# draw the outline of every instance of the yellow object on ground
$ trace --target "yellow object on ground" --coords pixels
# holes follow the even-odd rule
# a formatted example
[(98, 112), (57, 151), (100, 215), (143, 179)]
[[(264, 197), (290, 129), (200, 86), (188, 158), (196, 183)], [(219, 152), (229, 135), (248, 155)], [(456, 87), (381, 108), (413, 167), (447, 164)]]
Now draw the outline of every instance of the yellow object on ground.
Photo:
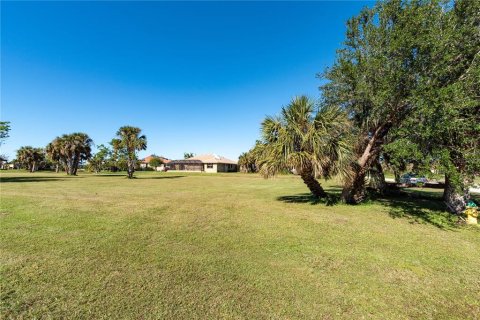
[(464, 212), (467, 218), (466, 221), (467, 224), (476, 224), (478, 223), (477, 219), (478, 215), (478, 211), (477, 208), (467, 208)]

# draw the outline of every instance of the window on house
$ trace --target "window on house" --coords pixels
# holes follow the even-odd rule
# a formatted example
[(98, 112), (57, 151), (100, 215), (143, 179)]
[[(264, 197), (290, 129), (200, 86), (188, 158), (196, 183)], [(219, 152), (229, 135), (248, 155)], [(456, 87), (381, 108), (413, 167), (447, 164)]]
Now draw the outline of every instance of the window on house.
[(207, 168), (212, 169), (213, 168), (213, 164), (207, 164)]

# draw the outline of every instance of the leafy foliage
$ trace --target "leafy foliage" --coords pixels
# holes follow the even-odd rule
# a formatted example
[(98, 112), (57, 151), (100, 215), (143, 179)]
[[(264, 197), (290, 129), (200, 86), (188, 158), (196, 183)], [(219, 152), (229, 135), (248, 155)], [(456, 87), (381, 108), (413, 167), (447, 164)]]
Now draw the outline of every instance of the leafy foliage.
[(401, 127), (404, 122), (418, 107), (414, 98), (415, 94), (419, 89), (419, 79), (429, 61), (428, 43), (432, 32), (435, 28), (435, 19), (429, 18), (442, 13), (442, 7), (431, 1), (414, 1), (392, 0), (378, 3), (374, 8), (366, 8), (357, 16), (348, 20), (345, 46), (338, 51), (336, 63), (322, 75), (328, 82), (321, 88), (326, 104), (339, 106), (347, 112), (354, 126), (354, 133), (357, 137), (354, 147), (357, 159), (351, 164), (353, 175), (344, 188), (343, 197), (347, 203), (357, 203), (364, 198), (365, 176), (378, 161), (383, 147), (391, 131)]
[(185, 152), (184, 155), (184, 159), (188, 159), (195, 156), (195, 154), (191, 152)]
[(109, 158), (111, 158), (112, 152), (108, 147), (102, 144), (98, 146), (97, 147), (98, 151), (92, 156), (88, 162), (88, 168), (92, 171), (96, 172), (97, 173), (106, 168)]
[(343, 196), (347, 203), (357, 203), (364, 198), (365, 177), (378, 163), (382, 157), (400, 171), (408, 162), (417, 166), (441, 163), (447, 172), (447, 180), (460, 185), (459, 191), (465, 191), (466, 174), (472, 176), (480, 167), (479, 147), (480, 121), (479, 95), (480, 89), (480, 5), (479, 1), (459, 0), (454, 2), (434, 1), (389, 0), (380, 2), (372, 8), (366, 8), (357, 16), (348, 21), (345, 45), (338, 51), (336, 63), (321, 75), (328, 82), (321, 88), (326, 104), (339, 106), (347, 112), (354, 126), (353, 132), (357, 138), (355, 145), (356, 160), (351, 164), (353, 175), (345, 184)]
[[(396, 130), (390, 139), (400, 138), (404, 141), (409, 140), (411, 145), (416, 145), (422, 152), (423, 159), (429, 159), (431, 163), (438, 164), (446, 174), (446, 185), (444, 199), (452, 212), (458, 213), (462, 211), (468, 198), (468, 186), (473, 180), (474, 175), (480, 172), (480, 49), (480, 3), (476, 1), (456, 0), (452, 6), (435, 3), (430, 5), (436, 8), (435, 13), (423, 18), (431, 26), (423, 40), (421, 51), (421, 68), (416, 76), (416, 89), (412, 94), (413, 109), (409, 118), (404, 122), (402, 127)], [(404, 160), (408, 159), (410, 155), (404, 154)], [(387, 153), (393, 150), (389, 147)], [(391, 147), (395, 147), (394, 140)]]
[(394, 140), (392, 143), (390, 143), (384, 146), (383, 151), (383, 158), (386, 163), (393, 169), (395, 176), (396, 181), (399, 182), (400, 174), (407, 170), (408, 165), (413, 165), (413, 171), (418, 172), (420, 168), (424, 168), (427, 164), (426, 163), (427, 160), (417, 144), (408, 139), (404, 138)]
[(163, 162), (161, 158), (159, 157), (152, 157), (154, 158), (150, 159), (149, 163), (148, 163), (150, 167), (155, 168), (159, 167), (159, 166), (164, 163)]
[(10, 122), (6, 121), (0, 121), (0, 146), (3, 142), (3, 141), (9, 137), (10, 127)]

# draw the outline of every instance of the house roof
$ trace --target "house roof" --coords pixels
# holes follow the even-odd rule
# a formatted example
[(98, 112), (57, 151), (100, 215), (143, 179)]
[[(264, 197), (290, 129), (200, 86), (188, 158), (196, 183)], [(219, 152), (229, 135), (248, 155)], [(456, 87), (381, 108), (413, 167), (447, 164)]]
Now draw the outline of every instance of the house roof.
[[(149, 163), (151, 159), (155, 158), (155, 156), (154, 155), (150, 155), (141, 160), (141, 162), (147, 164)], [(163, 161), (162, 162), (166, 164), (167, 163), (171, 162), (172, 160), (166, 158), (161, 156), (157, 157), (159, 158)]]
[(199, 160), (203, 162), (201, 163), (213, 163), (232, 164), (237, 164), (237, 162), (218, 155), (216, 154), (202, 154), (204, 155), (200, 155), (189, 158), (188, 160)]

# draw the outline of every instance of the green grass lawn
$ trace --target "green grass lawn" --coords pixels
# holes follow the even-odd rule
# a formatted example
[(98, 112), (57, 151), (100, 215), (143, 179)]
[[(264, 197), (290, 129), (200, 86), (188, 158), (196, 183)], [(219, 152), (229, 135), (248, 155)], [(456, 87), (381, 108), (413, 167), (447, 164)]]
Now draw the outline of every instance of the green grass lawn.
[[(1, 298), (3, 319), (257, 319), (454, 319), (478, 319), (480, 312), (480, 228), (459, 226), (445, 213), (441, 202), (404, 198), (377, 199), (358, 206), (316, 204), (309, 196), (306, 188), (297, 176), (284, 176), (267, 181), (256, 175), (226, 174), (137, 173), (137, 179), (129, 180), (122, 175), (106, 174), (81, 174), (77, 177), (68, 177), (63, 174), (2, 172), (1, 177)], [(326, 184), (328, 190), (339, 193), (339, 187), (333, 182)]]

